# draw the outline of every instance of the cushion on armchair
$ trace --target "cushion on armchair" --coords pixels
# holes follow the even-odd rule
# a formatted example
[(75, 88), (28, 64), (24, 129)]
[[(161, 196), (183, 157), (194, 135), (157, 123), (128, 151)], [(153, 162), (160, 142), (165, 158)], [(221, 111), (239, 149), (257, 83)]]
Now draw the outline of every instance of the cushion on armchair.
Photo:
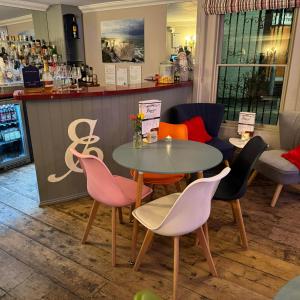
[(281, 156), (286, 159), (293, 164), (300, 170), (300, 145), (286, 153), (282, 154)]
[(183, 122), (187, 126), (188, 132), (188, 139), (194, 141), (205, 143), (211, 140), (213, 138), (207, 133), (204, 122), (202, 118), (198, 116), (197, 116)]
[(204, 122), (207, 133), (213, 138), (206, 143), (218, 149), (222, 152), (224, 160), (229, 160), (233, 156), (234, 150), (234, 146), (229, 143), (218, 138), (218, 135), (223, 118), (224, 114), (224, 104), (208, 103), (191, 103), (187, 104), (183, 104), (177, 105), (171, 108), (170, 115), (172, 123), (182, 123), (196, 116), (198, 116), (202, 118)]
[(285, 184), (294, 184), (300, 182), (300, 174), (298, 168), (280, 155), (285, 154), (285, 150), (270, 150), (264, 152), (260, 157), (255, 167), (256, 170), (270, 179), (278, 183)]

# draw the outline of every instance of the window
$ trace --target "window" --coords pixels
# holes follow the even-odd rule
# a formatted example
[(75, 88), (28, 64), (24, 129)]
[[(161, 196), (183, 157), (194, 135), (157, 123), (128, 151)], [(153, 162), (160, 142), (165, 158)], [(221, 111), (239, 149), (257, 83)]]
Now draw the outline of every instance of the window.
[(284, 78), (287, 70), (292, 27), (294, 12), (292, 9), (282, 9), (280, 10), (267, 10), (244, 12), (232, 14), (225, 14), (223, 22), (223, 40), (220, 61), (218, 65), (217, 102), (225, 104), (225, 119), (234, 121), (238, 120), (239, 112), (244, 111), (256, 112), (256, 123), (276, 125), (277, 123), (284, 83)]

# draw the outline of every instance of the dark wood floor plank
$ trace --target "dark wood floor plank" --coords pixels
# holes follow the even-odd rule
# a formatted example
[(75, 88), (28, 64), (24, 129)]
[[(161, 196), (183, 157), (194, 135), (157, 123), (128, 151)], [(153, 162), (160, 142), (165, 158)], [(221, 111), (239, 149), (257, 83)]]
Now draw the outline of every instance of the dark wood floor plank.
[[(134, 272), (127, 262), (130, 246), (132, 224), (117, 225), (117, 253), (118, 267), (113, 269), (110, 264), (111, 257), (110, 252), (110, 209), (101, 206), (89, 237), (90, 244), (83, 246), (79, 244), (91, 207), (91, 200), (87, 198), (43, 208), (37, 207), (37, 199), (33, 181), (24, 180), (24, 175), (29, 179), (33, 169), (32, 165), (10, 172), (7, 178), (0, 175), (0, 196), (5, 195), (0, 200), (0, 246), (12, 259), (2, 262), (0, 249), (0, 263), (12, 270), (15, 269), (14, 260), (30, 268), (23, 267), (18, 275), (12, 273), (4, 280), (0, 277), (0, 299), (25, 299), (36, 290), (35, 296), (45, 299), (59, 299), (60, 294), (65, 299), (75, 296), (91, 299), (131, 299), (135, 292), (143, 288), (149, 288), (156, 292), (164, 299), (170, 299), (172, 287), (172, 246), (171, 239), (163, 237), (155, 237), (152, 247), (147, 254), (139, 272)], [(194, 245), (194, 234), (182, 238), (179, 285), (180, 289), (179, 294), (181, 299), (271, 299), (282, 285), (300, 273), (300, 193), (293, 190), (284, 190), (276, 208), (271, 208), (269, 204), (275, 187), (274, 183), (258, 176), (241, 203), (250, 247), (250, 251), (243, 251), (240, 247), (237, 228), (233, 226), (230, 205), (214, 200), (209, 226), (212, 253), (221, 278), (214, 278), (209, 276), (207, 263), (199, 250)], [(159, 186), (154, 193), (160, 197), (165, 192)], [(140, 244), (144, 235), (143, 229), (138, 240)], [(125, 221), (128, 216), (128, 210), (124, 210)], [(170, 187), (170, 192), (175, 192), (175, 187)], [(13, 288), (8, 290), (10, 284)]]
[(31, 239), (11, 229), (5, 225), (0, 224), (0, 248), (25, 264), (28, 265), (39, 273), (42, 273), (53, 280), (80, 297), (90, 297), (105, 284), (105, 279), (102, 277), (81, 267), (74, 262), (45, 247)]
[[(121, 276), (118, 269), (111, 269), (110, 264), (110, 245), (104, 249), (108, 251), (99, 257), (99, 250), (85, 247), (86, 248), (79, 247), (79, 239), (78, 230), (79, 226), (70, 220), (67, 228), (76, 228), (76, 232), (78, 240), (72, 240), (70, 236), (51, 230), (51, 228), (39, 223), (20, 213), (3, 205), (0, 205), (1, 209), (7, 217), (8, 220), (13, 220), (17, 218), (18, 222), (16, 226), (13, 222), (6, 224), (12, 226), (17, 230), (21, 230), (23, 234), (29, 235), (32, 239), (37, 240), (46, 246), (75, 261), (79, 262), (85, 267), (91, 270), (95, 271), (100, 268), (103, 272), (102, 275), (107, 276), (114, 282), (118, 281), (118, 276)], [(197, 269), (192, 267), (183, 274), (188, 278), (189, 273), (195, 273), (199, 275), (197, 277), (201, 283), (208, 275), (208, 271), (206, 268), (201, 272)], [(123, 247), (118, 250), (126, 267), (126, 261), (129, 251), (130, 241), (123, 241)], [(204, 281), (204, 285), (201, 289), (196, 286), (192, 288), (197, 292), (202, 293), (206, 296), (211, 296), (211, 287), (209, 281)], [(98, 234), (96, 236), (105, 237), (109, 244), (110, 233), (107, 232), (95, 227), (94, 232), (97, 228)], [(167, 270), (172, 269), (172, 253), (166, 253), (166, 257), (160, 260), (164, 261), (168, 260), (170, 264)], [(130, 281), (135, 280), (136, 274), (132, 274), (131, 266), (125, 279), (128, 280), (130, 274)], [(66, 217), (59, 216), (55, 221), (52, 220), (54, 226), (60, 224), (60, 220), (66, 220)], [(151, 277), (142, 279), (148, 284), (152, 281), (154, 286), (159, 286)], [(219, 293), (224, 294), (223, 284), (219, 283), (220, 287)], [(243, 293), (247, 295), (254, 293), (245, 289)], [(158, 255), (154, 252), (153, 259), (160, 259)], [(238, 294), (243, 287), (235, 288)], [(92, 260), (102, 261), (99, 265)], [(57, 212), (49, 214), (53, 217)], [(197, 253), (196, 258), (200, 253), (197, 249)], [(104, 256), (108, 261), (103, 261)], [(159, 272), (155, 278), (159, 278)], [(168, 277), (171, 282), (171, 277), (167, 274)], [(93, 240), (94, 242), (98, 242), (98, 239)], [(83, 228), (83, 224), (81, 224), (82, 230)], [(22, 230), (26, 227), (26, 231)], [(109, 273), (105, 273), (107, 269)], [(256, 298), (260, 298), (258, 294)]]

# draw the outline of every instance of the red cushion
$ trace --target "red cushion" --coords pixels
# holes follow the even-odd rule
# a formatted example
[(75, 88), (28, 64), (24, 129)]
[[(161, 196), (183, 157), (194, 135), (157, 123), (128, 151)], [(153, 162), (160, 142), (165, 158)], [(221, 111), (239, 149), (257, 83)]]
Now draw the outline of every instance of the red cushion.
[(297, 147), (293, 149), (288, 152), (281, 155), (283, 157), (289, 161), (293, 164), (300, 170), (300, 145), (297, 146)]
[(205, 143), (211, 140), (213, 138), (207, 133), (203, 119), (199, 116), (196, 116), (184, 122), (188, 129), (188, 139), (194, 141)]

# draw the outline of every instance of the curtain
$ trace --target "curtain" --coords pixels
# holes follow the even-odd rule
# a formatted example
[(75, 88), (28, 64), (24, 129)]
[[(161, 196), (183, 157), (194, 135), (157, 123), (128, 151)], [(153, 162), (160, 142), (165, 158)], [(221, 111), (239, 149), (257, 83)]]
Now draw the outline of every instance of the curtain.
[(289, 8), (300, 7), (300, 0), (205, 0), (204, 7), (205, 13), (208, 15), (214, 15), (221, 14), (234, 13), (242, 11), (260, 10), (267, 9), (276, 9)]

